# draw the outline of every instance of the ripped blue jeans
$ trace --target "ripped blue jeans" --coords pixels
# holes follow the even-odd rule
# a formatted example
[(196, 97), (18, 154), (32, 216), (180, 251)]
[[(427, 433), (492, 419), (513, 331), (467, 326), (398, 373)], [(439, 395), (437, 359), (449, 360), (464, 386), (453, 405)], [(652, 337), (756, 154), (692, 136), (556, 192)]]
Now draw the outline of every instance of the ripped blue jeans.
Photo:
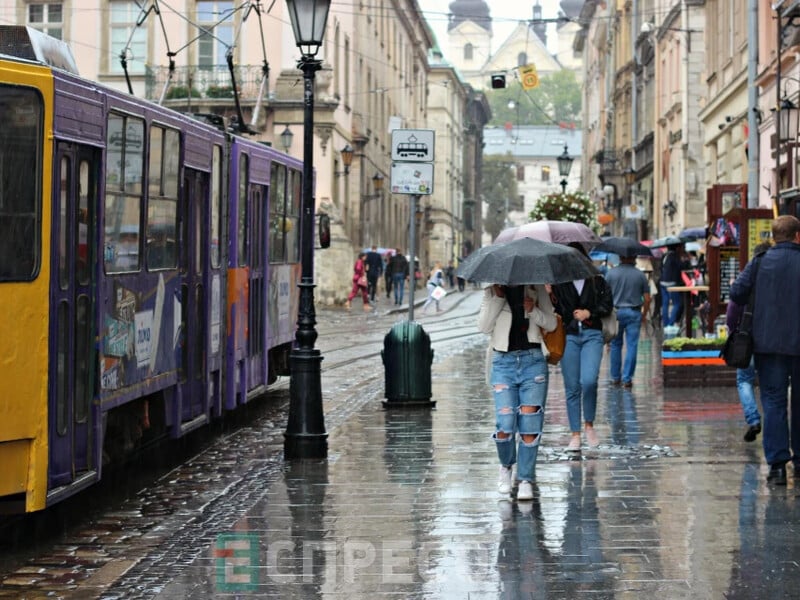
[(540, 348), (508, 352), (492, 351), (491, 385), (494, 395), (496, 418), (496, 431), (493, 437), (496, 443), (499, 461), (503, 466), (510, 466), (517, 462), (517, 479), (521, 481), (532, 481), (544, 422), (545, 405), (548, 387), (548, 367), (544, 356)]

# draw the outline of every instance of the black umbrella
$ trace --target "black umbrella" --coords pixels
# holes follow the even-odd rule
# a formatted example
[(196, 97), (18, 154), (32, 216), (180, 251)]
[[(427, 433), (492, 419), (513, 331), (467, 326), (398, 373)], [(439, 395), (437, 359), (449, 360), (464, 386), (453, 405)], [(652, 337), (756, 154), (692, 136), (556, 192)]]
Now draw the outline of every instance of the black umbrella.
[(683, 239), (679, 237), (672, 235), (657, 239), (652, 243), (651, 248), (658, 248), (679, 245), (683, 244), (690, 240)]
[(687, 228), (681, 231), (677, 236), (683, 239), (688, 239), (692, 241), (702, 239), (708, 238), (706, 227), (690, 227), (692, 228)]
[(652, 256), (650, 248), (631, 238), (625, 237), (610, 237), (605, 239), (602, 243), (595, 247), (595, 251), (602, 251), (616, 254), (621, 257)]
[(527, 238), (521, 238), (510, 242), (483, 247), (473, 253), (462, 262), (457, 271), (457, 276), (470, 281), (508, 285), (559, 283), (588, 278), (598, 274), (597, 270), (588, 258), (576, 249), (563, 245)]

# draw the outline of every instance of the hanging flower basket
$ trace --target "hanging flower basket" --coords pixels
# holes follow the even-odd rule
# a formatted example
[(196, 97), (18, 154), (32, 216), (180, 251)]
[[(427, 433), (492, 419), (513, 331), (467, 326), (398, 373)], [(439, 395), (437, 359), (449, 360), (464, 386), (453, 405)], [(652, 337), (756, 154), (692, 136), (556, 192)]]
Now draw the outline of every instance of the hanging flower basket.
[(596, 205), (583, 191), (565, 192), (559, 192), (548, 194), (540, 197), (533, 209), (529, 214), (531, 221), (545, 220), (577, 222), (584, 224), (596, 231), (599, 230)]

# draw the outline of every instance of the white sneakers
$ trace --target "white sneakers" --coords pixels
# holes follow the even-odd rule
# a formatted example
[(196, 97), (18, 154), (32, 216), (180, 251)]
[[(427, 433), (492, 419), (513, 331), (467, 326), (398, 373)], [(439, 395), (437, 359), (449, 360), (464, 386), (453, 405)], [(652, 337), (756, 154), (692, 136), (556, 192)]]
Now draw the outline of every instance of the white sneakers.
[[(500, 495), (507, 496), (511, 494), (515, 474), (513, 467), (506, 467), (501, 465), (499, 469), (498, 482), (498, 491)], [(520, 481), (517, 492), (517, 500), (524, 501), (533, 500), (533, 491), (531, 482), (527, 481)]]
[(599, 446), (599, 441), (597, 433), (593, 427), (585, 427), (585, 433), (588, 446), (593, 448)]
[(527, 501), (533, 499), (533, 491), (531, 482), (527, 481), (520, 481), (518, 488), (517, 495), (517, 501)]
[(571, 437), (570, 441), (566, 448), (567, 452), (581, 452), (581, 439), (579, 435), (576, 435)]
[(510, 495), (512, 488), (512, 468), (500, 465), (498, 480), (498, 492), (503, 495)]

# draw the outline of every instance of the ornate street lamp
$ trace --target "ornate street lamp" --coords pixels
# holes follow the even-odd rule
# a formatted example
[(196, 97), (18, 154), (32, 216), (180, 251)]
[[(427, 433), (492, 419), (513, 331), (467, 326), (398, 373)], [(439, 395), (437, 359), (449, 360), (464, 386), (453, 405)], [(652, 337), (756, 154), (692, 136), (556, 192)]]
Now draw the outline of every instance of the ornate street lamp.
[(349, 144), (346, 144), (340, 151), (341, 158), (344, 169), (343, 171), (337, 171), (333, 174), (336, 178), (342, 175), (348, 175), (350, 167), (351, 167), (354, 155), (354, 152), (352, 148)]
[(314, 298), (313, 264), (314, 240), (313, 151), (314, 85), (315, 72), (321, 68), (321, 61), (315, 58), (323, 39), (331, 0), (286, 0), (297, 46), (302, 54), (297, 66), (304, 74), (303, 182), (300, 219), (301, 267), (301, 279), (299, 285), (299, 305), (295, 346), (290, 355), (290, 405), (284, 447), (285, 459), (327, 457), (327, 434), (325, 430), (321, 388), (321, 353), (313, 347), (317, 338)]
[(284, 131), (280, 135), (280, 139), (281, 145), (286, 153), (288, 153), (292, 145), (294, 135), (293, 133), (286, 124)]
[(572, 164), (574, 159), (569, 155), (567, 145), (565, 144), (563, 152), (557, 159), (559, 174), (562, 179), (560, 183), (563, 195), (566, 191), (567, 183), (567, 179), (571, 170)]
[(384, 180), (384, 176), (380, 172), (376, 172), (376, 174), (372, 178), (373, 185), (376, 196), (377, 194), (378, 196), (383, 188)]

